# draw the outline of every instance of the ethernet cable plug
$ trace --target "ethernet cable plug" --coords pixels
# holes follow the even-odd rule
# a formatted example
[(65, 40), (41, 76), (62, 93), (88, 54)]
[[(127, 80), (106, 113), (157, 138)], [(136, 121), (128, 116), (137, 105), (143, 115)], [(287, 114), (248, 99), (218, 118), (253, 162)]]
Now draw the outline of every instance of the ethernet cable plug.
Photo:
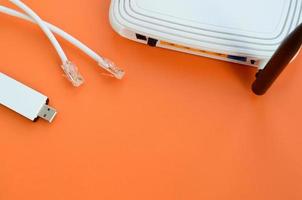
[(57, 113), (55, 109), (49, 106), (48, 105), (48, 97), (11, 78), (4, 74), (0, 72), (0, 104), (16, 112), (32, 121), (36, 121), (39, 117), (51, 123), (54, 119)]
[(77, 67), (72, 62), (68, 61), (62, 65), (62, 67), (63, 69), (67, 78), (73, 85), (73, 86), (78, 87), (84, 83), (84, 81), (83, 77), (80, 73)]
[(10, 1), (26, 13), (29, 18), (33, 21), (36, 22), (48, 38), (56, 50), (62, 62), (62, 67), (68, 78), (74, 86), (78, 87), (79, 86), (83, 83), (83, 78), (78, 71), (77, 67), (70, 62), (67, 57), (64, 51), (54, 35), (51, 31), (46, 22), (41, 19), (38, 14), (25, 4), (22, 1), (18, 0), (10, 0)]
[(124, 77), (125, 73), (124, 70), (121, 69), (116, 66), (112, 61), (108, 59), (103, 58), (99, 61), (99, 65), (106, 70), (116, 78), (120, 80)]

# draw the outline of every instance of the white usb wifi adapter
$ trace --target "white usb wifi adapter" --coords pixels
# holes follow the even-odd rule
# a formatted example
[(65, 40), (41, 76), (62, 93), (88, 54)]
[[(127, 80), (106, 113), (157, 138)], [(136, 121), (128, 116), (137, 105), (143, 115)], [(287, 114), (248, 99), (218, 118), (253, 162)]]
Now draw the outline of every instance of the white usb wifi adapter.
[(52, 122), (58, 112), (53, 108), (48, 105), (48, 97), (17, 81), (13, 79), (2, 73), (0, 73), (0, 104), (10, 109), (31, 120), (32, 121), (36, 121), (39, 117), (49, 122)]

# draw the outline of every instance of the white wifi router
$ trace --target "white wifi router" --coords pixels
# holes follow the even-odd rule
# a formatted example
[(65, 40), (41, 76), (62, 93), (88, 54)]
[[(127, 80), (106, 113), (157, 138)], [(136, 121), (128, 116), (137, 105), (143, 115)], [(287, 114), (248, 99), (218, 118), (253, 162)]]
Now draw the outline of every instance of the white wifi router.
[[(284, 61), (291, 60), (300, 48), (302, 36), (298, 28), (302, 21), (302, 0), (202, 0), (111, 0), (110, 19), (112, 27), (123, 37), (155, 47), (159, 47), (212, 58), (257, 67), (261, 70), (257, 75), (261, 80), (261, 74), (266, 74), (264, 78), (267, 83), (261, 83), (262, 91), (253, 91), (258, 94), (263, 94), (269, 87), (289, 62)], [(284, 42), (288, 38), (296, 43), (289, 52), (285, 52), (285, 47), (281, 48), (282, 45), (289, 46)], [(283, 58), (283, 66), (276, 66), (277, 61), (271, 63), (275, 57)], [(273, 72), (264, 72), (270, 68), (274, 68)], [(292, 32), (293, 37), (289, 37)]]

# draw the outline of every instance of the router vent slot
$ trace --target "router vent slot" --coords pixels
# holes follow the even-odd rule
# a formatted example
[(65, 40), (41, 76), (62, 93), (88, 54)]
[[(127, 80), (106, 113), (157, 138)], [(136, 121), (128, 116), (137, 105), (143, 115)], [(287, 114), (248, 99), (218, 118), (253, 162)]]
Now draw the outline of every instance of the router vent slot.
[(185, 50), (197, 53), (207, 54), (212, 56), (223, 57), (221, 58), (226, 58), (229, 56), (226, 54), (224, 54), (212, 52), (198, 49), (185, 46), (177, 44), (164, 41), (161, 41), (160, 44), (164, 46), (167, 46), (183, 50)]
[[(173, 43), (164, 41), (160, 41), (160, 44), (164, 46), (165, 46), (182, 50), (189, 51), (193, 53), (197, 53), (206, 55), (218, 57), (222, 58), (236, 61), (245, 63), (248, 62), (248, 58), (247, 57), (232, 55), (225, 54), (208, 51), (203, 50), (189, 47), (186, 46)], [(256, 64), (256, 61), (252, 59), (251, 64)]]

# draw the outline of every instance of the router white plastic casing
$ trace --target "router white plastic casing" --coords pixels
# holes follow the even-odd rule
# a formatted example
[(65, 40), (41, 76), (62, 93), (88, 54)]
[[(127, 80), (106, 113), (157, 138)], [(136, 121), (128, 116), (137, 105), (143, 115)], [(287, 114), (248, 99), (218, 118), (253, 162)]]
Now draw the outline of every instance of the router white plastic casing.
[(207, 57), (253, 66), (263, 69), (280, 44), (302, 21), (302, 0), (227, 0), (229, 1), (221, 0), (112, 0), (110, 12), (110, 21), (113, 28), (117, 32), (122, 36), (135, 41), (155, 46)]

